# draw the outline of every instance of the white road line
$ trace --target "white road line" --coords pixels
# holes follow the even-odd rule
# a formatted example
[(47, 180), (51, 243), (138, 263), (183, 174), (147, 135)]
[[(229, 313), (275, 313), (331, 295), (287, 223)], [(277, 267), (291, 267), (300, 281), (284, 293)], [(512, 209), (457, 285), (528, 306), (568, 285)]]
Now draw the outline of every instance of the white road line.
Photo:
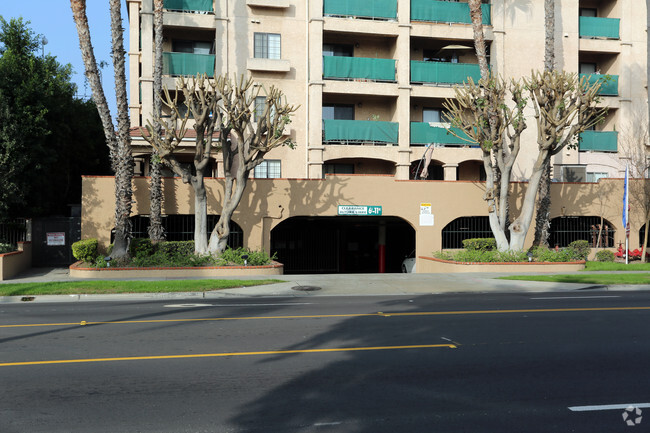
[(314, 427), (331, 426), (339, 425), (343, 423), (341, 422), (325, 422), (321, 423), (317, 423), (313, 424)]
[(603, 405), (581, 406), (568, 407), (568, 409), (575, 412), (592, 411), (617, 410), (624, 410), (631, 406), (637, 408), (650, 408), (650, 403), (630, 403), (626, 404), (619, 404)]
[(610, 296), (579, 296), (571, 297), (567, 296), (557, 297), (537, 297), (529, 298), (532, 300), (551, 300), (572, 299), (588, 299), (609, 298), (619, 298), (622, 296), (612, 295)]
[(187, 308), (210, 307), (236, 307), (275, 306), (281, 306), (304, 305), (312, 305), (312, 303), (270, 303), (266, 304), (258, 303), (251, 303), (249, 304), (170, 304), (163, 306), (170, 308)]

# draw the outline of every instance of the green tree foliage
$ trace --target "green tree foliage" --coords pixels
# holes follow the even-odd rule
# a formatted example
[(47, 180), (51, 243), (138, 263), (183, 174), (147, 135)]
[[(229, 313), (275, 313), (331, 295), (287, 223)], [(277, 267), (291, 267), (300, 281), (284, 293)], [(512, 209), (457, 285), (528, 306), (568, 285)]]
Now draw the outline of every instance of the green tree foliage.
[(71, 81), (72, 65), (61, 65), (53, 55), (40, 55), (41, 36), (35, 34), (21, 18), (6, 20), (0, 16), (0, 115), (0, 218), (15, 216), (35, 216), (66, 213), (68, 204), (81, 203), (81, 174), (110, 174), (108, 159), (105, 154), (101, 124), (93, 103), (76, 98), (76, 86)]

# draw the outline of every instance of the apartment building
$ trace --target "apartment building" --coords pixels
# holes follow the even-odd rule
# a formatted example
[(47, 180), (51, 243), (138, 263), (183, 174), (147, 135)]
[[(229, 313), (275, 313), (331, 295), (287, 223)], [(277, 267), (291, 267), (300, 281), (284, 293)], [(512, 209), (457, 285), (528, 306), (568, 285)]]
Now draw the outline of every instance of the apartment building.
[[(276, 148), (254, 172), (250, 197), (235, 216), (236, 243), (277, 253), (289, 272), (366, 272), (399, 271), (402, 257), (414, 250), (417, 257), (435, 250), (458, 247), (466, 237), (489, 236), (480, 149), (447, 133), (444, 122), (444, 101), (454, 97), (453, 86), (479, 77), (467, 2), (457, 1), (415, 0), (164, 0), (164, 84), (172, 90), (178, 77), (196, 75), (251, 75), (256, 85), (281, 87), (291, 104), (301, 104), (287, 132), (298, 148)], [(622, 188), (620, 179), (624, 170), (624, 150), (633, 143), (645, 144), (641, 126), (647, 119), (645, 6), (636, 0), (559, 0), (556, 12), (556, 68), (587, 75), (590, 80), (606, 79), (601, 89), (602, 104), (610, 108), (605, 121), (585, 133), (575, 149), (567, 149), (553, 158), (552, 243), (563, 246), (578, 238), (614, 248), (624, 237), (620, 221)], [(492, 71), (504, 77), (521, 78), (544, 66), (544, 2), (525, 0), (493, 0), (483, 4), (484, 28)], [(153, 100), (153, 25), (152, 0), (128, 0), (131, 116), (137, 175), (147, 176), (150, 149), (138, 130), (151, 116)], [(177, 178), (165, 179), (165, 213), (178, 222), (168, 232), (190, 232), (191, 193)], [(521, 195), (536, 156), (536, 130), (531, 110), (514, 176), (513, 190)], [(216, 153), (207, 186), (214, 185), (210, 213), (219, 214), (220, 155)], [(136, 220), (146, 225), (148, 210), (145, 179), (142, 188), (137, 188)], [(425, 150), (435, 143), (426, 179), (420, 179)], [(644, 222), (632, 220), (633, 246)], [(602, 219), (605, 228), (599, 242), (593, 236)], [(192, 145), (189, 139), (184, 158), (191, 162)]]

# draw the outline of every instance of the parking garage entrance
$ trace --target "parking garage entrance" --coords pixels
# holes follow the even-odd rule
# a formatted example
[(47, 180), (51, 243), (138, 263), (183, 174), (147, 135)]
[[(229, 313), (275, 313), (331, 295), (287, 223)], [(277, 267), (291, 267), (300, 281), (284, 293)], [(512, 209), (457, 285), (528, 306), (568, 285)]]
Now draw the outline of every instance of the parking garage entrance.
[(277, 253), (277, 260), (284, 265), (284, 272), (288, 274), (313, 273), (363, 273), (400, 272), (403, 259), (415, 250), (415, 231), (410, 224), (398, 217), (372, 216), (334, 216), (332, 217), (292, 217), (282, 222), (271, 231), (271, 252)]

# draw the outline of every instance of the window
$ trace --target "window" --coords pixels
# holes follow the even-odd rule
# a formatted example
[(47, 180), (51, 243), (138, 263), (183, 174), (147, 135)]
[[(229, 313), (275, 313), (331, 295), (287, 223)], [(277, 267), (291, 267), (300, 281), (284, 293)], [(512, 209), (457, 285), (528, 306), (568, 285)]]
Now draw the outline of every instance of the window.
[(436, 123), (449, 122), (446, 116), (447, 114), (446, 110), (438, 108), (423, 108), (422, 122), (427, 123)]
[(172, 44), (172, 48), (173, 52), (177, 52), (199, 54), (214, 54), (213, 43), (214, 42), (206, 41), (176, 40), (173, 40)]
[(353, 57), (353, 49), (352, 45), (332, 44), (323, 44), (323, 56), (334, 56)]
[[(266, 96), (257, 96), (255, 99), (254, 116), (253, 121), (258, 122), (261, 117), (264, 113), (265, 108), (266, 104)], [(271, 119), (273, 119), (275, 115), (275, 106), (271, 106)]]
[(586, 166), (582, 165), (564, 166), (560, 165), (556, 165), (554, 170), (555, 176), (555, 181), (566, 182), (586, 182), (587, 180)]
[(264, 33), (254, 33), (254, 58), (281, 59), (281, 38), (280, 34)]
[(325, 120), (354, 120), (354, 105), (323, 105), (322, 110), (322, 118)]
[(266, 160), (254, 168), (254, 178), (281, 178), (281, 160)]
[(587, 17), (597, 17), (597, 9), (593, 8), (580, 8), (579, 11), (580, 16)]
[(590, 182), (597, 183), (599, 179), (603, 178), (607, 178), (609, 177), (607, 172), (587, 172), (586, 175), (586, 182)]
[(597, 70), (598, 72), (597, 64), (595, 63), (580, 63), (579, 66), (579, 72), (582, 74), (593, 74), (598, 73)]
[(354, 174), (354, 164), (336, 163), (324, 163), (323, 166), (323, 174)]

